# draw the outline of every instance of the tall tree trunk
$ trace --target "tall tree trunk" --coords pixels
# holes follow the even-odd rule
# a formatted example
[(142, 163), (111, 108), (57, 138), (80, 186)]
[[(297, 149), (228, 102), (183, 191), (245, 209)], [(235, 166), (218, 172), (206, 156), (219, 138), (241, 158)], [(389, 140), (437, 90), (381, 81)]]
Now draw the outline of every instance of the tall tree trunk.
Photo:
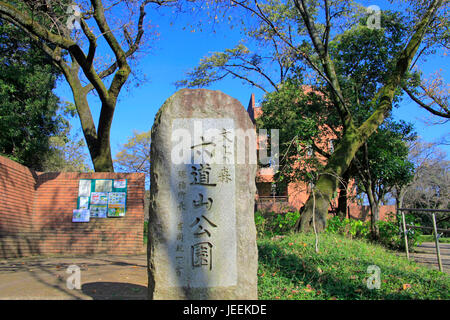
[(348, 191), (349, 176), (348, 169), (344, 174), (342, 178), (342, 181), (340, 181), (339, 193), (338, 197), (337, 216), (338, 216), (342, 218), (346, 218), (347, 214), (347, 208), (348, 198), (347, 189)]
[(369, 202), (369, 204), (371, 212), (370, 218), (371, 224), (371, 236), (373, 240), (377, 240), (379, 237), (379, 229), (377, 225), (377, 223), (379, 220), (379, 202), (375, 197), (372, 187), (372, 183), (370, 181), (367, 186), (365, 186), (367, 190), (366, 190)]
[[(66, 76), (71, 87), (77, 111), (81, 124), (82, 129), (94, 168), (95, 172), (114, 172), (113, 162), (111, 154), (110, 139), (110, 131), (116, 100), (106, 101), (102, 103), (101, 113), (98, 130), (96, 129), (87, 99), (87, 91), (82, 88), (76, 74), (77, 69), (69, 74), (70, 77)], [(109, 110), (109, 113), (108, 113), (104, 110)]]
[(396, 201), (396, 205), (397, 209), (402, 208), (403, 208), (403, 203), (407, 188), (405, 187), (407, 186), (402, 186), (397, 192)]
[[(315, 202), (315, 218), (317, 231), (322, 231), (325, 227), (328, 214), (328, 209), (334, 193), (338, 189), (340, 178), (348, 168), (356, 152), (363, 143), (359, 137), (356, 129), (350, 126), (343, 135), (341, 140), (328, 162), (324, 170), (321, 174), (314, 188), (316, 197)], [(296, 231), (301, 231), (308, 232), (312, 230), (312, 210), (314, 201), (311, 195), (305, 204), (304, 209), (299, 221), (296, 225)]]
[(380, 236), (379, 229), (378, 225), (377, 224), (380, 219), (379, 216), (379, 205), (377, 204), (373, 205), (375, 206), (371, 206), (371, 236), (373, 240), (378, 240)]
[(99, 120), (97, 140), (95, 153), (95, 157), (93, 159), (94, 167), (96, 172), (114, 172), (113, 162), (111, 154), (110, 139), (110, 131), (112, 123), (115, 108), (116, 104), (116, 99), (111, 98), (106, 102), (101, 104), (102, 106)]
[(107, 145), (97, 147), (96, 150), (93, 150), (93, 154), (91, 151), (91, 156), (93, 163), (95, 172), (114, 172), (113, 162), (111, 154), (111, 150), (109, 142), (108, 141)]

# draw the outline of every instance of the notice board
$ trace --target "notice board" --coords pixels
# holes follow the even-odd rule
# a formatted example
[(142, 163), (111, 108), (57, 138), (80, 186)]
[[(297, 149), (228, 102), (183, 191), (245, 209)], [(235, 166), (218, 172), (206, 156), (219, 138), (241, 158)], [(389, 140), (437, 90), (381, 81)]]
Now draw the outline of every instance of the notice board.
[(77, 203), (77, 210), (88, 210), (91, 219), (92, 218), (124, 217), (126, 213), (127, 185), (127, 179), (79, 179), (79, 189)]

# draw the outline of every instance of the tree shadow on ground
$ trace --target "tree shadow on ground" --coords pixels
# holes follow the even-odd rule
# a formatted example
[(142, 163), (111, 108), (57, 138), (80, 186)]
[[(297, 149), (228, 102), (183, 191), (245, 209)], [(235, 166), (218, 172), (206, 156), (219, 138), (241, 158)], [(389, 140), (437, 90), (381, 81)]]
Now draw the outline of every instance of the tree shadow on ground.
[(81, 289), (83, 293), (91, 297), (95, 300), (147, 300), (147, 287), (130, 283), (110, 282), (92, 282), (90, 283), (86, 283), (81, 286)]

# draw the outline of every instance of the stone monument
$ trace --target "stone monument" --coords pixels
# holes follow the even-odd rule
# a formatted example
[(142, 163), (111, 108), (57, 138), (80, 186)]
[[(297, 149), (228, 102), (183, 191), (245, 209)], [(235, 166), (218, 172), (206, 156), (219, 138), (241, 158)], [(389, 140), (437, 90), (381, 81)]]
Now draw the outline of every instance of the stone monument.
[(184, 89), (177, 92), (167, 100), (156, 115), (151, 137), (151, 179), (149, 221), (148, 257), (149, 299), (257, 299), (257, 251), (254, 212), (256, 161), (256, 134), (254, 126), (242, 105), (235, 99), (221, 92), (202, 89)]

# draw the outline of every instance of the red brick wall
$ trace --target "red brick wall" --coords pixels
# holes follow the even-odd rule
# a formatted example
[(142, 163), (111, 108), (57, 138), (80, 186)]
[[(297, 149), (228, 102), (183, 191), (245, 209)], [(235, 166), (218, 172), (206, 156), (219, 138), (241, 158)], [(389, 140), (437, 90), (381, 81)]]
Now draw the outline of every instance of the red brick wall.
[(36, 173), (32, 170), (6, 158), (0, 156), (0, 232), (8, 232), (10, 233), (30, 231), (32, 224), (33, 198), (34, 200)]
[[(145, 177), (143, 173), (42, 173), (36, 172), (0, 156), (0, 256), (7, 257), (35, 254), (94, 254), (99, 253), (122, 254), (133, 254), (143, 251), (144, 192)], [(115, 218), (94, 218), (86, 223), (72, 223), (72, 211), (77, 205), (79, 179), (128, 179), (127, 192), (127, 209), (125, 217)]]
[[(350, 218), (357, 219), (365, 221), (369, 221), (370, 219), (370, 206), (364, 205), (365, 206), (353, 205), (349, 205), (348, 210), (348, 217)], [(394, 205), (382, 205), (379, 209), (379, 219), (384, 221), (388, 220), (389, 216), (389, 213), (395, 213), (396, 211), (396, 206)]]

